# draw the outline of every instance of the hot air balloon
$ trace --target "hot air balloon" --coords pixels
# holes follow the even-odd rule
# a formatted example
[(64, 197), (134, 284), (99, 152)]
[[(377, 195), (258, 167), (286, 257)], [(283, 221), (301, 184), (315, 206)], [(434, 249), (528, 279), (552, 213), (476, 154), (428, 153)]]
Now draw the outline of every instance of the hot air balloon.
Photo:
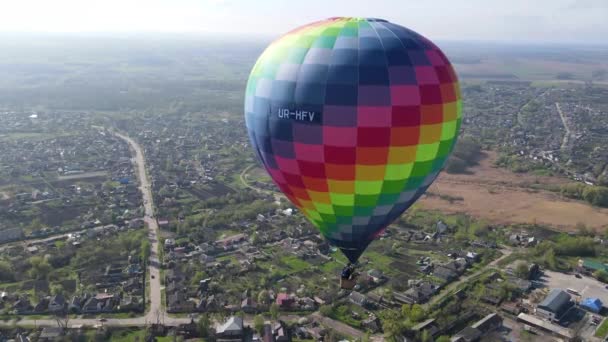
[(455, 144), (461, 123), (461, 104), (459, 84), (453, 68), (443, 52), (429, 40), (411, 30), (381, 19), (341, 17), (312, 23), (291, 31), (275, 41), (260, 56), (252, 70), (247, 84), (245, 100), (245, 116), (248, 133), (255, 152), (274, 182), (290, 201), (301, 211), (329, 242), (340, 249), (351, 263), (355, 263), (366, 248), (386, 227), (412, 205), (438, 176)]

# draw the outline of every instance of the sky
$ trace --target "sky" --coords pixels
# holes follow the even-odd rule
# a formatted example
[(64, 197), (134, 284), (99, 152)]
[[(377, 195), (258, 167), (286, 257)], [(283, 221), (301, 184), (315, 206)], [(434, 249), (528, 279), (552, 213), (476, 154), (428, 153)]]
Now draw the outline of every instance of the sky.
[(373, 17), (386, 19), (412, 29), (432, 39), (528, 42), (559, 42), (606, 43), (608, 35), (608, 0), (306, 0), (302, 1), (290, 0), (0, 0), (0, 32), (191, 32), (249, 34), (269, 36), (277, 36), (293, 28), (316, 20), (337, 16)]

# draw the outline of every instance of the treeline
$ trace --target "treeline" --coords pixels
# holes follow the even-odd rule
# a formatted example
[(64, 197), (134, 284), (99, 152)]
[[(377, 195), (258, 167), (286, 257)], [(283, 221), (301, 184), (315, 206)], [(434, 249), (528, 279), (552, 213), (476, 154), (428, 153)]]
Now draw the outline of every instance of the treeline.
[(469, 167), (477, 165), (481, 156), (481, 145), (476, 141), (469, 137), (463, 137), (457, 141), (452, 154), (447, 161), (445, 168), (446, 172), (454, 174), (462, 173), (466, 173)]
[(574, 199), (587, 201), (589, 203), (595, 206), (604, 207), (608, 207), (608, 187), (598, 186), (592, 186), (581, 183), (568, 183), (570, 184), (565, 184), (560, 187), (560, 192), (563, 196)]
[(555, 270), (568, 268), (570, 265), (564, 264), (558, 260), (558, 257), (594, 257), (598, 255), (599, 244), (592, 238), (587, 236), (571, 236), (562, 234), (553, 241), (547, 240), (542, 242), (529, 252), (531, 254), (528, 259), (550, 269)]

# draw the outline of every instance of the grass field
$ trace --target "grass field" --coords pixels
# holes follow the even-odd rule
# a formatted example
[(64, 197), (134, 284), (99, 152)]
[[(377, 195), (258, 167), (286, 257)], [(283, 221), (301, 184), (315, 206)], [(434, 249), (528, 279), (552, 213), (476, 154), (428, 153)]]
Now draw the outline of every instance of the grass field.
[[(516, 174), (510, 171), (494, 167), (495, 154), (487, 151), (488, 157), (471, 169), (471, 174), (452, 174), (442, 173), (435, 183), (428, 190), (439, 196), (423, 196), (419, 202), (421, 207), (425, 209), (439, 210), (444, 213), (465, 213), (477, 218), (496, 224), (527, 223), (534, 222), (563, 230), (571, 230), (579, 223), (583, 223), (588, 227), (600, 230), (604, 228), (608, 222), (608, 209), (601, 209), (582, 202), (566, 199), (555, 193), (538, 189), (538, 184), (546, 186), (556, 186), (570, 181), (568, 179), (557, 177), (538, 176), (526, 174)], [(462, 197), (461, 201), (448, 201), (442, 198), (449, 197)], [(534, 186), (534, 191), (529, 191)]]
[(285, 256), (280, 259), (280, 260), (288, 266), (291, 271), (291, 272), (296, 273), (304, 270), (309, 268), (311, 265), (308, 263), (295, 256)]
[(608, 336), (608, 319), (604, 319), (603, 323), (597, 328), (595, 333), (595, 337), (602, 338)]

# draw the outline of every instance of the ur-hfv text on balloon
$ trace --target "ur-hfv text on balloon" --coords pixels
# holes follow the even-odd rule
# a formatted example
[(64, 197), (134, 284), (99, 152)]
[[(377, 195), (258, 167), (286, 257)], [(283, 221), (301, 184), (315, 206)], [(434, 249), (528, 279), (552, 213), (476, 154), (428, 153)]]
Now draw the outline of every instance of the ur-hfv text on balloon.
[(300, 110), (296, 110), (292, 111), (286, 108), (278, 108), (278, 117), (281, 119), (290, 119), (300, 121), (306, 121), (313, 122), (317, 113), (309, 111)]

